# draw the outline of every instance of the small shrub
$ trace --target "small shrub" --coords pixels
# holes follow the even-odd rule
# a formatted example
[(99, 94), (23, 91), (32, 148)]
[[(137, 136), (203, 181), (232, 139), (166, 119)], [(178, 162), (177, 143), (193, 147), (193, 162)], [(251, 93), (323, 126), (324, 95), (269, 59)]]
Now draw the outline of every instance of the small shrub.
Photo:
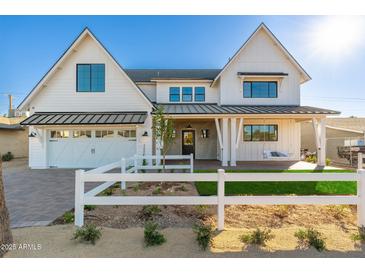
[(363, 226), (359, 228), (358, 229), (358, 233), (354, 234), (351, 236), (352, 240), (356, 242), (357, 241), (359, 241), (363, 243), (365, 242), (365, 227)]
[(134, 192), (138, 192), (139, 190), (139, 184), (135, 184), (137, 185), (133, 186), (133, 190)]
[(157, 187), (153, 190), (152, 194), (156, 194), (154, 195), (158, 194), (157, 195), (162, 193), (162, 191), (161, 187)]
[(101, 196), (111, 196), (113, 193), (113, 189), (112, 188), (109, 188), (105, 189), (105, 190), (101, 192)]
[(166, 240), (163, 234), (161, 234), (158, 230), (158, 224), (150, 221), (146, 223), (144, 229), (144, 240), (146, 247), (150, 246), (161, 245), (165, 242), (166, 242)]
[(74, 213), (69, 211), (68, 211), (64, 213), (63, 216), (63, 221), (66, 223), (73, 223), (74, 221)]
[(90, 211), (95, 210), (96, 206), (94, 205), (84, 205), (84, 209), (88, 211)]
[(331, 159), (327, 158), (326, 158), (325, 162), (326, 160), (326, 166), (329, 166), (331, 163), (332, 162)]
[(161, 211), (161, 210), (158, 206), (154, 205), (146, 205), (148, 206), (143, 206), (143, 207), (140, 213), (141, 217), (146, 220), (150, 220), (153, 219), (154, 216), (159, 215), (159, 214)]
[(256, 230), (252, 232), (247, 234), (243, 234), (240, 238), (241, 241), (246, 244), (257, 245), (261, 246), (265, 246), (267, 242), (268, 241), (274, 238), (274, 235), (272, 234), (270, 229), (268, 229), (260, 230), (258, 227)]
[(14, 157), (14, 155), (10, 152), (5, 153), (7, 154), (2, 155), (2, 161), (5, 161), (3, 162), (7, 161), (11, 161)]
[(318, 231), (312, 228), (309, 228), (305, 230), (300, 229), (294, 234), (297, 239), (299, 244), (299, 248), (307, 248), (311, 246), (313, 247), (320, 252), (326, 249), (325, 239), (322, 234)]
[[(147, 166), (148, 164), (147, 160), (145, 159), (143, 159), (142, 164), (142, 166)], [(147, 171), (145, 169), (141, 169), (141, 172), (144, 173)]]
[(196, 212), (200, 218), (205, 217), (208, 211), (208, 207), (209, 209), (208, 205), (198, 205), (194, 207), (194, 208)]
[(315, 163), (317, 162), (317, 157), (314, 155), (310, 155), (306, 156), (305, 160), (306, 162)]
[(202, 249), (202, 250), (206, 250), (208, 246), (210, 246), (212, 242), (213, 231), (213, 227), (211, 225), (207, 225), (200, 223), (199, 223), (195, 225), (194, 224), (193, 231), (197, 234), (196, 239), (199, 245)]
[(95, 225), (91, 224), (88, 224), (80, 228), (78, 228), (74, 234), (74, 238), (75, 240), (79, 239), (81, 241), (85, 242), (89, 242), (93, 244), (95, 244), (96, 240), (100, 239), (101, 235), (101, 229), (98, 229)]

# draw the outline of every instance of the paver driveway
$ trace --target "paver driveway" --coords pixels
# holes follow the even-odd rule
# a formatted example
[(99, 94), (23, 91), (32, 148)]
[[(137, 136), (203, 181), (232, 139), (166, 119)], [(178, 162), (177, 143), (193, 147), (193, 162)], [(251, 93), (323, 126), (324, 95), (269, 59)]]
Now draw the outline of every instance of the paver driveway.
[[(27, 159), (16, 159), (8, 163), (4, 163), (4, 178), (6, 203), (10, 214), (11, 226), (16, 227), (44, 225), (48, 224), (68, 210), (74, 207), (74, 181), (75, 171), (71, 169), (58, 169), (30, 170), (27, 166)], [(90, 189), (93, 185), (86, 185), (86, 190)]]

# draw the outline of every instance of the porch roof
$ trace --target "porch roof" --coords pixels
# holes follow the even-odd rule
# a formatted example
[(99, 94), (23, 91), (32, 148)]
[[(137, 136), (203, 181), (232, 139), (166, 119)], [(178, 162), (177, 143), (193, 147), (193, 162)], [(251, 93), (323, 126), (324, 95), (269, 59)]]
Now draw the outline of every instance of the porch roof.
[(181, 104), (157, 104), (154, 106), (158, 107), (160, 106), (164, 108), (164, 112), (168, 114), (180, 115), (193, 114), (310, 114), (331, 115), (340, 114), (340, 112), (333, 110), (319, 108), (307, 106), (283, 105), (227, 105), (207, 104), (197, 104), (193, 103), (185, 104), (187, 103)]
[(113, 124), (143, 124), (147, 116), (147, 112), (76, 112), (37, 112), (20, 123), (22, 125), (90, 125)]

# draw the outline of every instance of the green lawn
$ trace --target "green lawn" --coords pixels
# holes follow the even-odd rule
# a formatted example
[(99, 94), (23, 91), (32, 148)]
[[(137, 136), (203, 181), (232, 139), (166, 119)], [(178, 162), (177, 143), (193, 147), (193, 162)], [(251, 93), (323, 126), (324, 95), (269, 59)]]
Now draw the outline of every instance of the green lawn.
[[(226, 182), (225, 187), (225, 191), (226, 195), (288, 195), (292, 194), (297, 195), (351, 195), (356, 194), (356, 181), (340, 181), (336, 182), (326, 181), (298, 181), (294, 182)], [(308, 170), (226, 170), (226, 172), (257, 173), (326, 173), (335, 173), (354, 172), (350, 170), (314, 170), (316, 171)], [(217, 194), (217, 182), (196, 182), (195, 184), (200, 195), (204, 196), (215, 195)], [(195, 173), (212, 172), (216, 172), (216, 170), (196, 170)]]

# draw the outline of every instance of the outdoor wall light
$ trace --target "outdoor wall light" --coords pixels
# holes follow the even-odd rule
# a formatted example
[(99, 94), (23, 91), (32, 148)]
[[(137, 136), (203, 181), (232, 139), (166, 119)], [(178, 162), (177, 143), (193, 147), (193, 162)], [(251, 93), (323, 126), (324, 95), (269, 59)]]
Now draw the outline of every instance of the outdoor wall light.
[(209, 130), (207, 129), (202, 129), (201, 132), (201, 137), (204, 138), (204, 139), (209, 137)]
[(177, 130), (173, 129), (172, 134), (172, 138), (175, 138), (176, 136), (176, 131)]
[(189, 129), (192, 129), (192, 127), (189, 123), (188, 126), (185, 128)]
[(149, 136), (147, 131), (146, 131), (142, 134), (141, 138), (141, 142), (144, 144), (148, 142), (149, 138), (148, 139)]
[(34, 132), (31, 132), (28, 137), (31, 137), (32, 138), (37, 136), (38, 135)]

